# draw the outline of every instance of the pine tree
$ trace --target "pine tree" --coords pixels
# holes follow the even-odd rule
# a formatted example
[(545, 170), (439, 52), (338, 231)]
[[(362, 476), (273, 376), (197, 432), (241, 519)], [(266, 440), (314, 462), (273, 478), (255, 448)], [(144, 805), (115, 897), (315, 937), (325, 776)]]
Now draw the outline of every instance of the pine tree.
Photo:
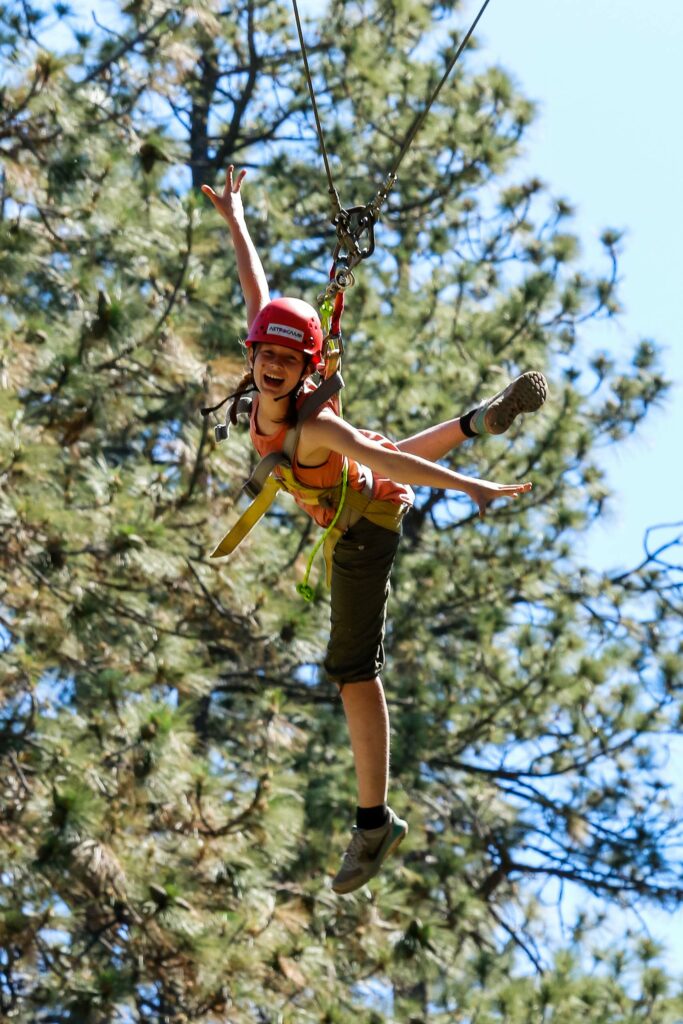
[[(328, 611), (325, 587), (304, 607), (293, 591), (315, 533), (306, 519), (284, 500), (225, 567), (206, 557), (232, 516), (253, 455), (238, 431), (219, 447), (198, 408), (223, 395), (240, 371), (244, 310), (226, 232), (197, 189), (220, 179), (229, 160), (248, 166), (249, 222), (275, 291), (314, 298), (326, 276), (334, 238), (309, 102), (288, 6), (270, 1), (127, 4), (115, 25), (77, 32), (66, 54), (50, 46), (50, 20), (26, 3), (3, 5), (1, 265), (1, 633), (3, 644), (2, 1011), (17, 1021), (273, 1021), (430, 1020), (676, 1021), (681, 998), (658, 964), (656, 948), (633, 937), (593, 955), (595, 929), (610, 908), (680, 901), (679, 824), (663, 772), (662, 739), (680, 724), (680, 580), (669, 554), (676, 539), (654, 528), (642, 564), (620, 575), (593, 572), (574, 549), (609, 497), (598, 461), (600, 447), (630, 434), (666, 390), (654, 342), (642, 341), (619, 366), (583, 347), (582, 324), (618, 315), (618, 231), (603, 233), (607, 272), (599, 280), (583, 271), (570, 205), (536, 180), (515, 181), (514, 159), (534, 111), (499, 67), (476, 73), (461, 61), (420, 134), (387, 201), (375, 255), (358, 269), (345, 316), (348, 419), (399, 437), (462, 411), (528, 365), (545, 370), (553, 389), (549, 409), (502, 438), (481, 440), (454, 453), (448, 464), (490, 479), (534, 479), (534, 496), (477, 521), (469, 504), (442, 492), (419, 492), (395, 574), (386, 681), (394, 729), (392, 802), (410, 818), (411, 836), (368, 892), (340, 901), (324, 884), (344, 848), (354, 794), (351, 758), (336, 691), (319, 675)], [(335, 2), (305, 29), (333, 171), (345, 205), (369, 202), (464, 29), (451, 4)], [(564, 948), (548, 938), (549, 902), (570, 885), (586, 896)], [(69, 23), (66, 4), (51, 11)]]

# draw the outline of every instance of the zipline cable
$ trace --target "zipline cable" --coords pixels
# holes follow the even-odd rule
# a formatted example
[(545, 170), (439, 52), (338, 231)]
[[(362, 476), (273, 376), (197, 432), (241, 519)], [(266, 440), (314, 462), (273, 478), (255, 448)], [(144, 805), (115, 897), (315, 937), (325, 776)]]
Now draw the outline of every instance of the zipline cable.
[[(485, 0), (457, 49), (425, 107), (414, 119), (391, 169), (384, 183), (370, 203), (363, 207), (343, 208), (332, 176), (308, 61), (297, 1), (292, 1), (307, 84), (313, 109), (318, 137), (328, 181), (328, 189), (334, 209), (332, 221), (337, 230), (338, 243), (335, 252), (335, 262), (344, 248), (347, 254), (339, 259), (341, 277), (328, 286), (328, 292), (348, 287), (345, 277), (357, 263), (371, 255), (374, 250), (374, 225), (391, 189), (396, 182), (398, 169), (459, 58), (465, 49), (472, 35), (490, 2)], [(368, 235), (369, 243), (362, 249), (358, 241), (364, 234)]]
[(384, 188), (378, 195), (384, 198), (396, 179), (398, 169), (440, 92), (449, 77), (454, 66), (466, 47), (476, 27), (491, 0), (485, 0), (475, 19), (468, 30), (426, 106), (416, 117), (406, 137), (399, 153), (388, 175)]
[(328, 181), (328, 190), (335, 206), (335, 213), (342, 212), (341, 202), (333, 181), (320, 120), (310, 72), (305, 44), (298, 7), (297, 0), (292, 0), (301, 51), (303, 59), (308, 89), (312, 104), (318, 136)]

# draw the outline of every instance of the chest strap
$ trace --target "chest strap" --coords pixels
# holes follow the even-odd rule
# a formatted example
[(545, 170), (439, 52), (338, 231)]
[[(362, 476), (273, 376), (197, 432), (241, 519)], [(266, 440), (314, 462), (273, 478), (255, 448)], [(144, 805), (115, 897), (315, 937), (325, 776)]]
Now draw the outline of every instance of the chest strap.
[(340, 391), (345, 386), (340, 373), (335, 372), (306, 397), (298, 411), (296, 424), (287, 431), (281, 451), (271, 453), (262, 458), (242, 488), (249, 497), (254, 498), (259, 494), (266, 481), (275, 468), (284, 463), (291, 466), (303, 425), (310, 416)]

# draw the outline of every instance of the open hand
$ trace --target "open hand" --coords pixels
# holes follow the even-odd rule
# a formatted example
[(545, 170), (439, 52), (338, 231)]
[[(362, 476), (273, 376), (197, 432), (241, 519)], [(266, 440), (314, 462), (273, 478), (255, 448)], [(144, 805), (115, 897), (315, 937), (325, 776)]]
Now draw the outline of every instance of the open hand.
[(238, 173), (237, 178), (233, 180), (234, 165), (230, 164), (227, 169), (225, 186), (222, 195), (217, 194), (210, 185), (202, 185), (201, 190), (212, 202), (214, 206), (228, 223), (243, 219), (244, 213), (240, 190), (247, 170), (242, 170)]
[(531, 482), (509, 485), (503, 485), (479, 479), (473, 480), (467, 491), (469, 495), (478, 506), (480, 518), (484, 519), (487, 507), (492, 501), (499, 497), (510, 498), (516, 498), (520, 495), (529, 492), (533, 486)]

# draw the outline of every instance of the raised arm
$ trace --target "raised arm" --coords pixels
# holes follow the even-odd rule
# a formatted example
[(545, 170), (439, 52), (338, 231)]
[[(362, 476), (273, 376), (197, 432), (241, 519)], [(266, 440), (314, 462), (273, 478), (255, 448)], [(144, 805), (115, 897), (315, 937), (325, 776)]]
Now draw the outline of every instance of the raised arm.
[(226, 182), (222, 195), (217, 194), (209, 185), (202, 185), (202, 191), (211, 201), (228, 225), (236, 255), (238, 273), (246, 305), (248, 327), (270, 299), (268, 284), (262, 264), (247, 228), (241, 195), (241, 186), (247, 171), (241, 170), (233, 182), (234, 165), (228, 165), (226, 176)]

